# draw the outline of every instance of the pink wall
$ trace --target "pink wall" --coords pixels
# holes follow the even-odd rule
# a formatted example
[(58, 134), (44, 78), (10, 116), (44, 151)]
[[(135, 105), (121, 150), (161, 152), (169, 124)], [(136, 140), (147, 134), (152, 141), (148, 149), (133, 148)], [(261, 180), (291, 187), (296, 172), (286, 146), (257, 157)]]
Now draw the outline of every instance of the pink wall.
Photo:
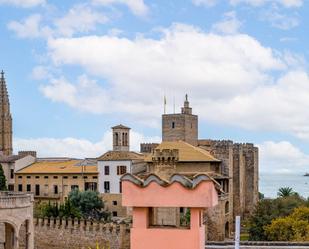
[[(204, 233), (204, 227), (193, 229), (188, 230), (184, 229), (165, 229), (155, 228), (145, 229), (131, 228), (131, 248), (134, 249), (204, 249), (205, 246), (203, 242), (205, 242)], [(203, 245), (201, 248), (201, 243)]]
[(151, 182), (148, 186), (144, 188), (140, 187), (129, 181), (122, 181), (123, 190), (122, 199), (122, 203), (124, 206), (139, 207), (202, 207), (202, 208), (215, 206), (218, 202), (218, 195), (213, 183), (210, 181), (206, 181), (202, 182), (194, 189), (190, 189), (186, 188), (179, 183), (175, 182), (170, 185), (166, 187), (161, 186), (155, 182)]
[[(155, 182), (151, 182), (147, 187), (141, 187), (129, 181), (122, 181), (123, 188), (122, 203), (125, 206), (133, 207), (133, 226), (131, 229), (131, 249), (204, 249), (205, 245), (205, 228), (203, 224), (203, 208), (216, 206), (218, 202), (218, 195), (212, 181), (203, 181), (195, 189), (188, 189), (176, 181), (167, 187), (163, 187)], [(191, 220), (190, 229), (165, 227), (149, 227), (149, 207), (191, 207)]]

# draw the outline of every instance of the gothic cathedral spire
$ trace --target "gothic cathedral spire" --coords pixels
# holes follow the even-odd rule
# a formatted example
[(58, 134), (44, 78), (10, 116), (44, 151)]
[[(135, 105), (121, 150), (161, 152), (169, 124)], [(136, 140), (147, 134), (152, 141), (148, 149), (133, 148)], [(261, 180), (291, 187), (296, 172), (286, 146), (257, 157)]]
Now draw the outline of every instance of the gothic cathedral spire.
[(6, 83), (3, 70), (1, 71), (0, 84), (0, 152), (4, 155), (12, 155), (12, 119), (10, 111), (10, 107), (9, 98), (7, 90)]

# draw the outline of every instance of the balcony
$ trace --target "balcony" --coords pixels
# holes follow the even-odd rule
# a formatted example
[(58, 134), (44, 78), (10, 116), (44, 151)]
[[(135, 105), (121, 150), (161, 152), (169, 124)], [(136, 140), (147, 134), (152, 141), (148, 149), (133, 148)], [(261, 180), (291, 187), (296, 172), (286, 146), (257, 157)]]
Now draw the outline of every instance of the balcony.
[(0, 192), (0, 209), (20, 208), (27, 207), (31, 206), (31, 205), (33, 201), (33, 195), (24, 193), (10, 192)]

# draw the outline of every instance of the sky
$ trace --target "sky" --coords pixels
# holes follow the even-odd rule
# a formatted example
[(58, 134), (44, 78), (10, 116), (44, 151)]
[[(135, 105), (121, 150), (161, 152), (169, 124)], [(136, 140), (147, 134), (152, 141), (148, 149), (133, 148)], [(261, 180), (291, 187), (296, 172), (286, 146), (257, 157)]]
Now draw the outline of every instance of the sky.
[(14, 150), (37, 150), (40, 156), (96, 157), (111, 148), (111, 126), (121, 123), (131, 127), (131, 149), (138, 151), (140, 142), (159, 142), (161, 138), (161, 115), (164, 109), (163, 100), (166, 95), (168, 113), (179, 112), (187, 93), (194, 113), (199, 115), (199, 138), (228, 139), (237, 142), (251, 142), (260, 148), (260, 172), (287, 173), (309, 171), (309, 81), (308, 71), (309, 51), (309, 36), (306, 28), (309, 24), (309, 2), (302, 0), (135, 0), (85, 0), (81, 1), (35, 0), (0, 0), (0, 69), (4, 69), (10, 98), (14, 130)]

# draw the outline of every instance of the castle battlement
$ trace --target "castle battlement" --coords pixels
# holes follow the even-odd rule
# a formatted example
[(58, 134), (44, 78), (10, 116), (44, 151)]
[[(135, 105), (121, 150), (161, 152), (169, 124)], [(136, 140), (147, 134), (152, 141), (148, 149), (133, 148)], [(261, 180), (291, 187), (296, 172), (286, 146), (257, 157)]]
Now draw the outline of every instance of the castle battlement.
[(171, 164), (179, 160), (179, 150), (177, 149), (165, 149), (161, 150), (159, 149), (155, 149), (154, 152), (154, 154), (152, 158), (153, 161), (158, 163), (165, 164)]
[(55, 229), (83, 231), (93, 231), (112, 234), (117, 235), (121, 232), (128, 231), (131, 225), (127, 223), (104, 222), (96, 221), (91, 220), (66, 218), (45, 217), (43, 218), (36, 218), (34, 221), (34, 225), (41, 228), (54, 230)]

